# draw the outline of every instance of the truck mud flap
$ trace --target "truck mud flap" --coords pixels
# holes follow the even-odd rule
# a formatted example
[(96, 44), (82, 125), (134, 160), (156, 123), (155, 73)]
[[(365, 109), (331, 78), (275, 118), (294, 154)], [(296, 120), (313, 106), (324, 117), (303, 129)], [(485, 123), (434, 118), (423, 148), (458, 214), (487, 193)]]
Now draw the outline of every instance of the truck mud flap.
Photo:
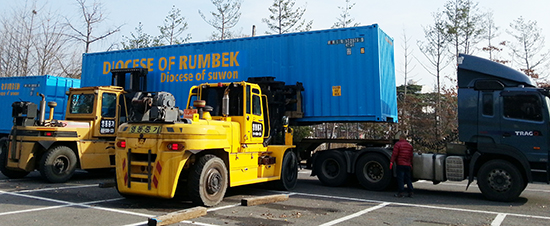
[(474, 153), (470, 162), (469, 169), (468, 183), (466, 189), (467, 190), (472, 182), (473, 182), (474, 175), (474, 171), (475, 165), (478, 159), (481, 155), (479, 152), (475, 152), (477, 153)]

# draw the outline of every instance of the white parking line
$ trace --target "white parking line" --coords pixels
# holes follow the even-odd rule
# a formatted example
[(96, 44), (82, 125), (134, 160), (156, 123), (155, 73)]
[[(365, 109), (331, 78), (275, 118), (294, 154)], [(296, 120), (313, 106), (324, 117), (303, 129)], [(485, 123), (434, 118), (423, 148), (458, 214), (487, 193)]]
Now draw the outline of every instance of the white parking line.
[(491, 226), (500, 226), (507, 214), (499, 213), (501, 214), (498, 214), (491, 224)]
[[(512, 216), (528, 218), (533, 218), (546, 220), (550, 220), (550, 217), (533, 215), (520, 214), (510, 213), (505, 213), (490, 211), (476, 210), (459, 208), (447, 207), (424, 205), (404, 203), (390, 202), (390, 204), (394, 205), (409, 206), (414, 207), (425, 208), (445, 210), (476, 213), (488, 214), (492, 214), (496, 215), (503, 214), (507, 216)], [(295, 195), (299, 195), (313, 197), (332, 199), (363, 202), (385, 203), (387, 202), (376, 200), (370, 200), (366, 199), (354, 198), (343, 197), (323, 195), (303, 193), (294, 193)]]
[(83, 188), (94, 187), (98, 187), (97, 183), (92, 185), (88, 185), (70, 186), (61, 187), (45, 188), (30, 190), (13, 191), (16, 193), (24, 193), (37, 192), (44, 191), (57, 190), (72, 189)]
[[(76, 206), (101, 210), (112, 212), (120, 213), (138, 216), (147, 217), (153, 217), (153, 215), (151, 215), (121, 210), (109, 208), (105, 208), (96, 206), (92, 206), (85, 203), (77, 203), (54, 199), (37, 196), (23, 194), (15, 192), (8, 192), (0, 191), (0, 194), (4, 194), (34, 199), (51, 202), (64, 204), (70, 206)], [(117, 199), (112, 199), (112, 201), (121, 200), (125, 198), (115, 198)]]
[[(149, 218), (152, 217), (156, 217), (153, 215), (145, 214), (121, 210), (116, 209), (94, 206), (90, 205), (100, 203), (122, 200), (125, 198), (119, 198), (87, 202), (83, 203), (77, 203), (54, 199), (31, 195), (23, 194), (21, 193), (27, 193), (34, 192), (55, 190), (72, 189), (78, 188), (97, 187), (97, 184), (93, 184), (91, 185), (71, 186), (28, 190), (15, 191), (13, 192), (0, 191), (0, 195), (10, 195), (39, 200), (63, 204), (63, 205), (54, 206), (39, 208), (8, 212), (0, 213), (0, 216), (6, 215), (23, 213), (46, 210), (75, 206), (100, 210), (131, 215), (145, 217)], [(224, 206), (213, 208), (207, 210), (208, 212), (235, 207), (241, 204), (234, 204), (232, 205)], [(182, 221), (182, 223), (186, 223), (191, 224), (205, 226), (215, 226), (215, 225), (191, 221)], [(128, 225), (126, 226), (130, 226), (143, 225), (149, 223), (146, 221)]]
[[(22, 210), (16, 211), (6, 212), (0, 213), (0, 216), (23, 213), (38, 211), (54, 209), (67, 207), (72, 206), (76, 206), (71, 204), (66, 204), (64, 205), (54, 206), (46, 207), (31, 209)], [(86, 205), (99, 203), (117, 201), (122, 199), (124, 198), (118, 198), (114, 199), (109, 199), (105, 200), (93, 201), (83, 203), (79, 203), (79, 205)]]
[[(466, 184), (462, 184), (461, 182), (444, 182), (437, 185), (439, 186), (443, 186), (441, 185), (449, 186), (462, 187), (466, 188)], [(539, 192), (550, 193), (550, 190), (542, 189), (534, 189), (526, 188), (525, 191)], [(420, 183), (433, 184), (431, 181), (421, 180), (418, 181), (414, 183)], [(470, 187), (479, 187), (475, 184), (471, 184)]]
[[(237, 204), (236, 204), (224, 206), (212, 208), (207, 209), (207, 212), (211, 212), (220, 210), (225, 209), (236, 207), (242, 205), (239, 203)], [(196, 225), (209, 226), (215, 226), (211, 224), (202, 223), (194, 221), (190, 221), (186, 220), (187, 221), (182, 221), (178, 223), (184, 223)], [(138, 222), (138, 223), (123, 225), (126, 226), (138, 226), (145, 225), (149, 222), (148, 221), (144, 221), (142, 222)]]
[(331, 226), (348, 220), (353, 218), (358, 217), (369, 212), (379, 209), (388, 205), (389, 204), (390, 204), (389, 202), (385, 202), (376, 206), (366, 209), (350, 215), (334, 220), (320, 225), (321, 226)]
[[(308, 197), (312, 197), (332, 199), (352, 201), (363, 202), (379, 203), (379, 205), (366, 209), (351, 215), (328, 222), (322, 225), (328, 226), (336, 224), (362, 215), (375, 210), (386, 206), (390, 204), (396, 205), (445, 210), (487, 214), (493, 214), (497, 216), (495, 218), (490, 225), (498, 226), (502, 224), (506, 216), (512, 216), (526, 218), (533, 218), (537, 219), (550, 220), (550, 217), (532, 215), (509, 213), (468, 209), (414, 204), (404, 203), (385, 202), (385, 201), (363, 199), (315, 194), (290, 192), (279, 192), (291, 195), (299, 195)], [(94, 187), (98, 184), (94, 184), (92, 185), (86, 185), (59, 187), (30, 190), (13, 191), (13, 192), (0, 191), (0, 195), (10, 195), (40, 200), (62, 204), (62, 205), (39, 208), (1, 213), (0, 216), (53, 209), (74, 206), (89, 208), (111, 212), (119, 213), (149, 218), (150, 217), (155, 217), (152, 215), (109, 208), (105, 208), (91, 205), (92, 204), (122, 200), (123, 198), (119, 198), (79, 203), (65, 201), (25, 194), (26, 193), (45, 191), (81, 188)], [(211, 208), (207, 210), (209, 212), (236, 207), (241, 204), (233, 204), (233, 205)], [(212, 224), (203, 223), (191, 221), (181, 221), (184, 223), (207, 226), (212, 226)], [(446, 185), (457, 186), (463, 186), (465, 185), (450, 183), (446, 183)], [(131, 224), (126, 226), (137, 225), (143, 225), (148, 222), (139, 222), (141, 223)], [(549, 190), (530, 189), (536, 191), (550, 192)]]
[[(196, 225), (207, 226), (218, 226), (220, 225), (215, 225), (211, 224), (203, 223), (193, 221), (189, 221), (185, 220), (187, 221), (182, 221), (177, 223), (183, 223)], [(142, 221), (144, 222), (140, 222), (132, 224), (122, 225), (125, 226), (140, 226), (147, 225), (148, 223), (148, 221)]]
[(225, 209), (231, 208), (242, 205), (239, 203), (237, 204), (236, 204), (224, 206), (212, 208), (207, 209), (207, 212), (211, 212), (220, 210)]
[(32, 189), (28, 190), (10, 191), (12, 192), (4, 191), (0, 191), (0, 194), (7, 193), (26, 193), (37, 192), (46, 191), (57, 190), (72, 189), (83, 188), (94, 187), (98, 187), (98, 185), (96, 184), (92, 184), (90, 185), (86, 185), (70, 186), (60, 187), (44, 188)]

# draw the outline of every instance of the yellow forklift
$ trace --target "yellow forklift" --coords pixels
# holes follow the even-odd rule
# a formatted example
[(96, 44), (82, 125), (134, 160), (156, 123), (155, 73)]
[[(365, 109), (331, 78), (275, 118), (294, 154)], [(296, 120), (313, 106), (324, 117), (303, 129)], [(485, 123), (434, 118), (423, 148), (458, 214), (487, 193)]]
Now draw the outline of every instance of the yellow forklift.
[(112, 86), (101, 86), (77, 88), (71, 88), (68, 92), (68, 101), (65, 120), (59, 120), (53, 119), (53, 109), (58, 105), (54, 102), (47, 103), (50, 108), (49, 119), (45, 119), (46, 104), (43, 97), (39, 108), (35, 103), (21, 101), (12, 103), (12, 115), (14, 119), (14, 125), (8, 138), (0, 139), (0, 171), (9, 178), (22, 178), (34, 170), (38, 169), (45, 180), (52, 183), (60, 183), (69, 180), (77, 168), (87, 170), (97, 170), (113, 168), (115, 164), (115, 144), (116, 132), (120, 124), (126, 122), (133, 112), (128, 102), (135, 92), (146, 90), (146, 85), (148, 69), (144, 68), (133, 68), (129, 69), (112, 69)]
[(273, 182), (276, 187), (286, 190), (294, 188), (297, 183), (298, 159), (292, 143), (292, 131), (288, 126), (288, 115), (300, 115), (286, 109), (296, 109), (296, 101), (288, 101), (286, 97), (296, 100), (303, 89), (301, 85), (287, 86), (279, 82), (274, 82), (270, 76), (260, 87), (261, 79), (244, 82), (205, 84), (195, 86), (191, 89), (187, 107), (183, 112), (175, 106), (175, 99), (171, 94), (162, 92), (137, 94), (132, 102), (135, 109), (144, 109), (141, 120), (131, 121), (120, 126), (116, 142), (116, 168), (117, 190), (123, 195), (133, 196), (138, 195), (163, 198), (173, 198), (177, 192), (188, 196), (196, 205), (214, 206), (222, 200), (227, 188), (263, 182)]

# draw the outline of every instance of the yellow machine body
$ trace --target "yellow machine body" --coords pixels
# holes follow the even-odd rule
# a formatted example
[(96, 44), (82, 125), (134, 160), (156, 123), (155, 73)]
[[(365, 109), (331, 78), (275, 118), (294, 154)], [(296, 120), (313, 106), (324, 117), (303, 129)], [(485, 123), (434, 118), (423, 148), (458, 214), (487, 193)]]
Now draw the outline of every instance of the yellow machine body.
[[(178, 122), (166, 123), (145, 122), (139, 123), (127, 123), (120, 126), (117, 137), (116, 158), (116, 169), (117, 187), (120, 193), (130, 195), (140, 195), (164, 198), (171, 198), (175, 196), (177, 190), (183, 190), (193, 166), (200, 156), (207, 154), (214, 155), (222, 160), (227, 168), (229, 187), (280, 180), (284, 154), (293, 148), (290, 129), (286, 135), (285, 144), (281, 145), (264, 145), (264, 140), (268, 138), (270, 125), (267, 107), (267, 99), (263, 98), (258, 84), (242, 82), (228, 84), (206, 84), (192, 88), (185, 113), (186, 119)], [(228, 114), (220, 113), (219, 109), (205, 112), (197, 111), (191, 105), (193, 99), (204, 100), (209, 104), (209, 98), (204, 96), (200, 89), (217, 86), (243, 90), (234, 91), (238, 94), (232, 96), (233, 101), (231, 106), (236, 109)]]

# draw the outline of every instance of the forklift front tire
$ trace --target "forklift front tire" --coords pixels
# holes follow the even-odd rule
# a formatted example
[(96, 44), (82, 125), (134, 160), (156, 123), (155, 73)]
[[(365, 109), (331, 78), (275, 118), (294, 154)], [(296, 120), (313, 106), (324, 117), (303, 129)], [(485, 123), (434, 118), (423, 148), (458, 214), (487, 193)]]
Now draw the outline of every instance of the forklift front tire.
[(46, 180), (51, 183), (61, 183), (65, 182), (71, 178), (75, 171), (77, 163), (77, 159), (75, 154), (72, 149), (66, 146), (56, 146), (51, 148), (43, 155), (39, 165), (39, 170), (42, 177)]

